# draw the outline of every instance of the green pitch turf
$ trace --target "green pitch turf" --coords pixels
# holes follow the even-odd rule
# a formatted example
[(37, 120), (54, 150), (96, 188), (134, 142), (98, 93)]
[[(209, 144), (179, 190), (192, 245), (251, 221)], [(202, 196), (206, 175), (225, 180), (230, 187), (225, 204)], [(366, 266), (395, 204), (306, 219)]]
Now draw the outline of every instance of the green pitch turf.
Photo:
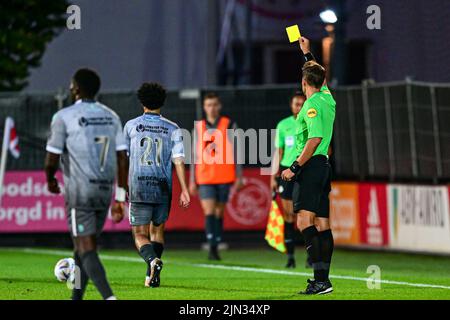
[[(223, 261), (219, 263), (210, 263), (205, 259), (206, 253), (201, 251), (173, 250), (166, 250), (163, 257), (165, 263), (161, 281), (162, 287), (154, 289), (144, 288), (143, 283), (146, 269), (144, 264), (133, 250), (125, 251), (101, 251), (102, 257), (112, 288), (119, 299), (223, 299), (227, 300), (246, 299), (322, 299), (450, 299), (450, 258), (389, 253), (356, 252), (337, 250), (334, 256), (331, 279), (335, 290), (332, 294), (324, 296), (306, 297), (295, 294), (304, 287), (310, 270), (304, 268), (304, 252), (299, 248), (297, 255), (298, 265), (297, 269), (284, 270), (285, 256), (269, 249), (253, 250), (236, 250), (222, 252)], [(64, 284), (56, 281), (53, 275), (53, 267), (58, 259), (70, 256), (70, 252), (65, 250), (57, 251), (50, 249), (0, 249), (0, 299), (68, 299), (71, 293)], [(368, 289), (365, 279), (369, 276), (366, 272), (369, 265), (376, 265), (381, 268), (381, 289)], [(86, 293), (86, 299), (100, 299), (99, 295), (91, 283)]]

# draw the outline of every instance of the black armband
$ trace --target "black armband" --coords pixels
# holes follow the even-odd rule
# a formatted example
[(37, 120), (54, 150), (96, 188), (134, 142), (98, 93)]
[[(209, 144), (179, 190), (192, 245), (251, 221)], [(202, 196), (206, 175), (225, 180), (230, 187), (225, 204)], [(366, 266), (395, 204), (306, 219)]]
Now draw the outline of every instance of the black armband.
[(290, 167), (289, 169), (295, 174), (297, 174), (301, 169), (301, 167), (297, 161), (294, 161)]
[(311, 52), (308, 52), (308, 53), (304, 55), (304, 57), (306, 61), (307, 62), (311, 61), (315, 61), (316, 60), (314, 56)]

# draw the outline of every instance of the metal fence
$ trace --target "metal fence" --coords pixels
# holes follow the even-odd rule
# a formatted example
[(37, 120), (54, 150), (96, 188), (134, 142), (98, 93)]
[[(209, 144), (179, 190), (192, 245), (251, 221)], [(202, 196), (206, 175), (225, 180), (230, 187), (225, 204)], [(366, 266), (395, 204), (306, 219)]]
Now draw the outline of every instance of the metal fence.
[[(439, 183), (450, 181), (450, 85), (442, 85), (407, 81), (395, 83), (375, 84), (365, 83), (361, 86), (343, 87), (336, 88), (333, 92), (337, 102), (337, 110), (333, 143), (334, 149), (333, 163), (336, 179), (400, 181)], [(192, 129), (194, 120), (201, 116), (201, 92), (216, 91), (221, 97), (224, 107), (223, 112), (235, 120), (242, 129), (268, 129), (275, 128), (278, 121), (289, 114), (288, 100), (290, 96), (296, 88), (293, 86), (271, 87), (262, 86), (241, 88), (215, 88), (200, 90), (200, 96), (196, 97), (196, 91), (170, 91), (166, 105), (163, 110), (164, 115), (186, 129)], [(29, 170), (42, 168), (45, 154), (44, 148), (52, 115), (58, 110), (58, 103), (53, 94), (13, 94), (6, 93), (0, 95), (0, 119), (3, 123), (4, 118), (9, 115), (15, 119), (20, 141), (22, 155), (19, 160), (9, 161), (8, 170)], [(134, 92), (112, 92), (99, 95), (99, 100), (116, 111), (124, 122), (141, 114), (141, 109)], [(64, 105), (70, 104), (66, 99)]]

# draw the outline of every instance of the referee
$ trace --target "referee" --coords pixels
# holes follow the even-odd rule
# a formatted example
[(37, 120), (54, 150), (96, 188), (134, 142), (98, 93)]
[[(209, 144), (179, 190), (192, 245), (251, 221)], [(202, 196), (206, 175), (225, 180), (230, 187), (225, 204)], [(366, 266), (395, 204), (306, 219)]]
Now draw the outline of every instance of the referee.
[(325, 69), (315, 61), (310, 51), (310, 44), (308, 39), (300, 38), (300, 46), (307, 61), (303, 67), (302, 87), (307, 99), (296, 120), (297, 128), (296, 145), (298, 157), (289, 168), (282, 172), (282, 179), (287, 181), (294, 180), (293, 201), (294, 212), (298, 214), (297, 224), (304, 237), (307, 251), (313, 265), (314, 275), (314, 280), (309, 280), (306, 290), (299, 293), (310, 295), (331, 293), (333, 289), (329, 277), (330, 266), (334, 243), (329, 221), (329, 193), (331, 189), (331, 169), (328, 159), (328, 151), (332, 137), (336, 103), (325, 83), (326, 75)]

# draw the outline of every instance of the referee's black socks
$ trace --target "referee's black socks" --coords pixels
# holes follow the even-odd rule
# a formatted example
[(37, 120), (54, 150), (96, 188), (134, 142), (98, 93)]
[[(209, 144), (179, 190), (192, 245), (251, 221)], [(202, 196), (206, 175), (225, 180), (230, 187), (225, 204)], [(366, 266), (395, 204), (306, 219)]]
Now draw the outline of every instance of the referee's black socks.
[(322, 250), (320, 238), (319, 233), (316, 227), (313, 225), (305, 229), (302, 231), (303, 237), (304, 235), (306, 249), (309, 256), (313, 265), (314, 275), (314, 279), (317, 281), (322, 282), (327, 280), (327, 275), (322, 258), (321, 252)]
[(334, 247), (334, 241), (331, 229), (330, 229), (320, 232), (319, 233), (320, 242), (321, 246), (321, 252), (323, 264), (323, 268), (325, 269), (325, 275), (328, 280), (331, 261)]
[(285, 221), (284, 223), (285, 237), (285, 244), (287, 251), (288, 257), (290, 258), (294, 258), (295, 246), (295, 230), (294, 223), (290, 223)]

